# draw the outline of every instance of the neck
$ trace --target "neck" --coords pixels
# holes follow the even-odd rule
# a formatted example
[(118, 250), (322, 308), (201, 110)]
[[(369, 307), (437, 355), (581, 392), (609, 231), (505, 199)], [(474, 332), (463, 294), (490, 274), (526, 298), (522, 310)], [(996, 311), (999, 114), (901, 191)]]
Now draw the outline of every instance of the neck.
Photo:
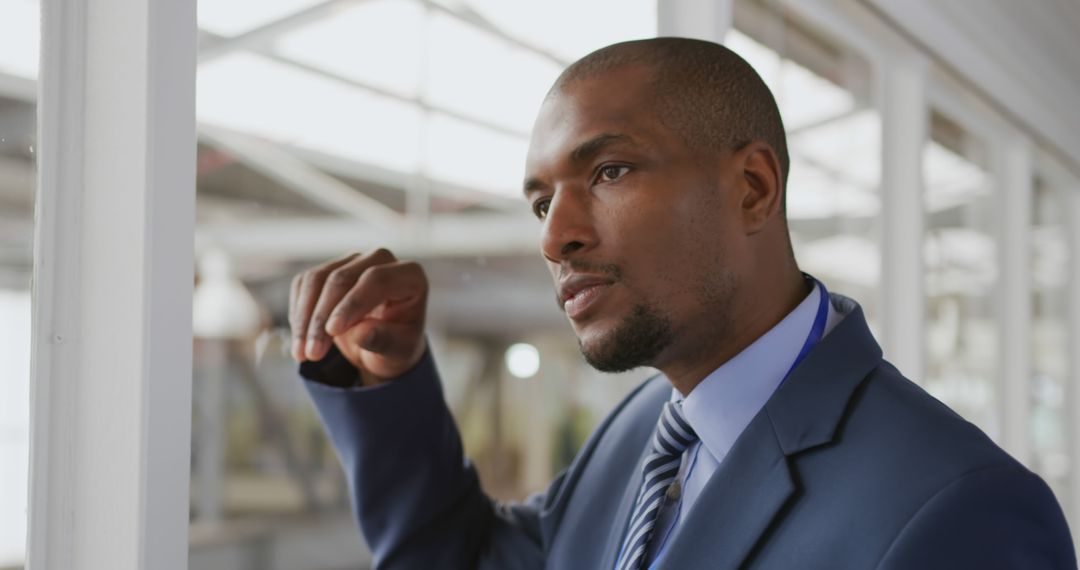
[(739, 296), (743, 298), (732, 303), (730, 321), (719, 331), (715, 331), (711, 338), (702, 335), (703, 342), (697, 343), (695, 349), (683, 358), (675, 358), (658, 368), (684, 397), (689, 395), (696, 386), (709, 374), (737, 355), (778, 324), (802, 302), (812, 289), (796, 267), (784, 279), (773, 281), (774, 287), (745, 286)]

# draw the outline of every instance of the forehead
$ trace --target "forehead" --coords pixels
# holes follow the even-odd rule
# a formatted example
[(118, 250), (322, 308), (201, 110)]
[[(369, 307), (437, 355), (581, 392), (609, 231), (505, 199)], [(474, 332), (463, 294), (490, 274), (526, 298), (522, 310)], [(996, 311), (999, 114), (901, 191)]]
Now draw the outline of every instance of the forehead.
[(624, 134), (639, 144), (655, 141), (666, 134), (657, 114), (650, 84), (650, 73), (645, 67), (629, 67), (574, 81), (549, 96), (542, 105), (532, 132), (526, 166), (528, 174), (567, 159), (572, 149), (582, 142), (604, 133)]

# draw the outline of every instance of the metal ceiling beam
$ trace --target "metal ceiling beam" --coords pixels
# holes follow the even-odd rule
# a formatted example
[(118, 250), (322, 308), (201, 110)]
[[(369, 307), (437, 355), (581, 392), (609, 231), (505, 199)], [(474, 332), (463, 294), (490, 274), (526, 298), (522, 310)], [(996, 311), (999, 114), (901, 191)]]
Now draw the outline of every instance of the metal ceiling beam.
[(254, 53), (281, 64), (296, 68), (302, 71), (396, 100), (417, 106), (428, 112), (436, 112), (458, 120), (480, 126), (506, 136), (529, 139), (530, 133), (508, 127), (486, 120), (481, 117), (471, 116), (448, 108), (432, 105), (421, 97), (408, 97), (366, 82), (343, 76), (312, 65), (283, 56), (266, 47), (252, 48)]
[(216, 38), (200, 46), (198, 60), (201, 64), (240, 49), (250, 49), (264, 46), (281, 35), (322, 20), (363, 0), (325, 0), (320, 3), (257, 27), (234, 37), (224, 38), (205, 33), (204, 38)]
[(196, 228), (196, 251), (212, 247), (219, 248), (233, 256), (302, 260), (319, 260), (352, 251), (386, 247), (400, 257), (418, 258), (472, 256), (535, 255), (539, 249), (540, 225), (526, 214), (515, 216), (500, 214), (444, 214), (431, 217), (429, 226), (419, 233), (406, 225), (383, 229), (342, 218), (323, 217), (260, 221), (237, 221), (203, 224)]
[[(287, 149), (289, 154), (329, 172), (357, 180), (366, 180), (405, 191), (413, 185), (412, 175), (361, 163), (319, 152), (282, 143), (278, 147)], [(435, 180), (427, 180), (431, 195), (468, 203), (480, 203), (493, 209), (517, 212), (522, 209), (522, 201), (515, 197), (502, 196), (451, 183)], [(32, 103), (36, 101), (36, 81), (0, 73), (0, 95)], [(210, 132), (232, 134), (258, 141), (253, 137), (201, 124), (199, 128), (200, 137), (208, 137)], [(461, 119), (486, 126), (482, 121), (463, 117)], [(238, 158), (242, 158), (239, 153), (232, 152)], [(213, 144), (208, 138), (206, 143)]]
[(292, 189), (330, 210), (343, 213), (383, 228), (392, 228), (404, 221), (404, 217), (384, 204), (368, 196), (335, 178), (316, 169), (282, 149), (276, 144), (246, 135), (205, 125), (199, 125), (200, 139), (209, 144), (240, 159), (251, 168)]
[(508, 33), (463, 3), (455, 1), (456, 7), (452, 7), (433, 0), (417, 0), (429, 9), (440, 12), (485, 31), (521, 49), (532, 52), (553, 63), (561, 69), (568, 67), (572, 62), (551, 51), (523, 40)]
[[(280, 143), (279, 149), (286, 148), (291, 164), (298, 158), (318, 168), (347, 178), (369, 181), (406, 191), (414, 185), (412, 175), (361, 163), (323, 153)], [(433, 196), (469, 203), (482, 203), (486, 207), (515, 213), (522, 210), (522, 201), (515, 197), (502, 196), (451, 183), (435, 180), (429, 180), (425, 183)], [(36, 101), (36, 81), (0, 73), (0, 95), (32, 103)], [(209, 144), (217, 146), (209, 137), (214, 133), (246, 139), (256, 142), (262, 150), (268, 151), (269, 144), (244, 134), (200, 124), (199, 133)], [(241, 153), (228, 150), (238, 158), (244, 159)], [(331, 177), (325, 177), (332, 180), (331, 184), (343, 185)], [(289, 187), (308, 194), (290, 183)], [(361, 194), (349, 188), (352, 194)], [(472, 119), (464, 119), (480, 124)], [(261, 159), (259, 164), (266, 164)], [(262, 152), (256, 155), (266, 155)], [(348, 211), (354, 207), (355, 202)]]
[[(414, 186), (413, 175), (377, 166), (343, 158), (315, 150), (283, 144), (281, 146), (302, 160), (320, 169), (344, 178), (367, 181), (389, 187), (406, 191)], [(505, 196), (433, 179), (424, 182), (432, 196), (463, 202), (467, 205), (475, 204), (516, 215), (528, 210), (525, 201), (519, 196)]]

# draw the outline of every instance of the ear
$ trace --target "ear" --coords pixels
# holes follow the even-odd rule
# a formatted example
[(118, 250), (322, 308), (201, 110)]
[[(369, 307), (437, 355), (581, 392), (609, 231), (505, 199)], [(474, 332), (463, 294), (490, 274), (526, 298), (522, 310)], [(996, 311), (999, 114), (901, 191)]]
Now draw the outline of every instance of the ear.
[(752, 141), (734, 153), (735, 164), (737, 169), (741, 174), (737, 183), (741, 192), (740, 213), (746, 235), (753, 235), (763, 230), (775, 218), (782, 216), (784, 187), (779, 158), (771, 146), (761, 141)]

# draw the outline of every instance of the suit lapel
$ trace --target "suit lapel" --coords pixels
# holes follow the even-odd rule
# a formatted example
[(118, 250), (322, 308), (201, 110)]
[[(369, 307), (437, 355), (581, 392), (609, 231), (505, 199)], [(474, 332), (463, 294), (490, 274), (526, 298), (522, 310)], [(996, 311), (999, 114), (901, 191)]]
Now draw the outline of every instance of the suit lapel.
[(818, 344), (780, 386), (739, 437), (684, 518), (659, 567), (665, 570), (703, 567), (726, 569), (738, 568), (761, 540), (767, 540), (766, 531), (795, 493), (797, 476), (790, 458), (798, 453), (833, 441), (851, 398), (861, 382), (881, 361), (881, 351), (870, 333), (860, 307), (849, 299), (833, 294), (832, 301), (846, 316), (825, 339)]

